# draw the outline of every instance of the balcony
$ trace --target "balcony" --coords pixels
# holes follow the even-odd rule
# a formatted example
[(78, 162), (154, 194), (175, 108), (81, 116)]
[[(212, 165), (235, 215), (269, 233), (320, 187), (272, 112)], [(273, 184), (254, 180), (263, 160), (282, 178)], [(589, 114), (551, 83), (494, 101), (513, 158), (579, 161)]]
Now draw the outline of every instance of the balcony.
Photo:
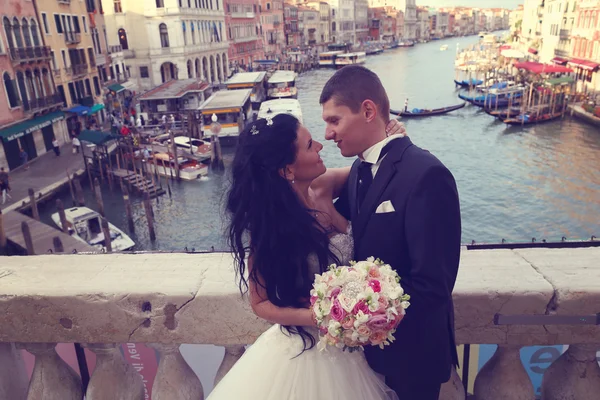
[(84, 75), (88, 73), (88, 65), (86, 64), (74, 64), (67, 68), (67, 73), (71, 74), (73, 76), (79, 76)]
[(123, 54), (125, 59), (130, 59), (135, 58), (135, 51), (131, 49), (126, 49), (128, 50), (123, 50)]
[[(82, 399), (85, 390), (80, 378), (55, 351), (56, 343), (81, 343), (86, 350), (98, 354), (91, 374), (86, 397), (96, 399), (122, 398), (144, 399), (144, 380), (149, 380), (147, 369), (135, 368), (123, 356), (139, 360), (138, 343), (146, 343), (158, 353), (158, 365), (151, 390), (152, 398), (176, 400), (204, 398), (202, 384), (181, 353), (180, 343), (213, 344), (226, 347), (220, 369), (210, 371), (218, 382), (244, 353), (245, 345), (252, 343), (270, 325), (255, 316), (246, 300), (239, 295), (232, 270), (230, 254), (206, 254), (68, 255), (0, 258), (0, 313), (6, 323), (0, 324), (0, 381), (7, 399), (24, 399), (29, 387), (29, 398), (45, 398)], [(596, 352), (600, 347), (596, 322), (600, 289), (591, 283), (600, 279), (597, 261), (600, 257), (600, 248), (582, 249), (534, 249), (462, 251), (459, 276), (454, 291), (456, 338), (459, 344), (495, 344), (499, 347), (475, 377), (474, 393), (476, 400), (535, 399), (534, 388), (519, 355), (520, 348), (533, 345), (571, 345), (561, 356), (540, 353), (535, 367), (543, 373), (542, 392), (546, 399), (576, 398), (580, 400), (596, 399), (600, 380)], [(442, 386), (443, 399), (465, 399), (464, 387), (458, 372), (454, 371), (450, 381)], [(22, 349), (35, 357), (35, 372), (29, 380), (21, 354)], [(121, 343), (127, 343), (128, 352), (121, 353)], [(470, 365), (466, 356), (460, 365)], [(196, 357), (194, 364), (203, 362)]]
[(21, 63), (43, 61), (51, 59), (51, 51), (49, 46), (34, 46), (36, 47), (14, 48), (9, 48), (10, 56), (14, 64)]
[(244, 43), (258, 40), (259, 39), (258, 36), (255, 35), (251, 36), (234, 38), (232, 42), (237, 44), (240, 43)]
[(34, 113), (43, 111), (55, 107), (61, 106), (63, 103), (61, 98), (59, 94), (51, 95), (27, 101), (23, 101), (23, 107), (25, 112)]
[(112, 45), (108, 46), (108, 54), (110, 54), (119, 53), (123, 51), (122, 46), (120, 45)]
[(105, 54), (96, 54), (95, 53), (94, 58), (95, 65), (100, 66), (105, 65), (107, 61), (107, 58)]
[(238, 18), (243, 19), (241, 18), (247, 19), (251, 19), (255, 18), (256, 14), (253, 12), (233, 12), (229, 15), (231, 15), (231, 18)]
[(561, 29), (559, 32), (559, 37), (561, 40), (565, 39), (569, 39), (571, 34), (571, 30), (567, 29)]
[(55, 78), (56, 77), (60, 77), (60, 70), (61, 72), (60, 68), (54, 68), (53, 67), (52, 72)]
[(569, 57), (569, 51), (567, 50), (555, 49), (554, 51), (554, 55), (557, 57)]
[(69, 45), (70, 44), (77, 44), (81, 42), (81, 37), (80, 33), (70, 32), (64, 32), (65, 43)]

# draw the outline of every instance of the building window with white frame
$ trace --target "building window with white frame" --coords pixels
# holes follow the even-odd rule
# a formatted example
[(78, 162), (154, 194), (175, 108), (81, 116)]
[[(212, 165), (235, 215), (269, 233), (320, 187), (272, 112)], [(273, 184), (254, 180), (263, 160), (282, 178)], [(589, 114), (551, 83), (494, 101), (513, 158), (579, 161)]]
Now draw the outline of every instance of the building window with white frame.
[(42, 17), (42, 22), (45, 34), (48, 35), (50, 34), (49, 26), (46, 13), (41, 13)]

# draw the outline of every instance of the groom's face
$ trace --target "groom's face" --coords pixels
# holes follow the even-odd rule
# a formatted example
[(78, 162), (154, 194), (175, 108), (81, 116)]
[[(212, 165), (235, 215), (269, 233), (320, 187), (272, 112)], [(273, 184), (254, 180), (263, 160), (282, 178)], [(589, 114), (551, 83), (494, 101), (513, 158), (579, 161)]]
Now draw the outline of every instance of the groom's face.
[(341, 153), (345, 157), (353, 157), (358, 155), (365, 150), (364, 141), (364, 130), (365, 122), (362, 113), (353, 113), (351, 109), (347, 106), (336, 103), (334, 97), (323, 104), (323, 119), (326, 123), (326, 131), (325, 136), (326, 140), (333, 140), (337, 145)]

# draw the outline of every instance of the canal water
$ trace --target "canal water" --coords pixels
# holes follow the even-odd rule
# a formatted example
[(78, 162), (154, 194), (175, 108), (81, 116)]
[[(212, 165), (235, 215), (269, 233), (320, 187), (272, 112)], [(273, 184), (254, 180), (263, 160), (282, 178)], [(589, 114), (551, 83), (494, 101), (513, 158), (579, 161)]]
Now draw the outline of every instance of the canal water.
[[(528, 127), (508, 127), (472, 105), (447, 115), (416, 120), (404, 120), (408, 133), (415, 144), (432, 152), (448, 166), (456, 178), (460, 196), (463, 224), (462, 243), (470, 242), (529, 241), (534, 237), (538, 239), (559, 240), (564, 236), (570, 239), (582, 239), (600, 235), (600, 133), (597, 128), (568, 117), (560, 121)], [(176, 183), (172, 187), (173, 197), (163, 196), (154, 206), (158, 239), (153, 244), (149, 239), (140, 198), (135, 201), (136, 232), (133, 237), (137, 244), (136, 250), (162, 250), (167, 251), (225, 249), (223, 204), (228, 181), (228, 170), (220, 174), (212, 173), (201, 181)], [(462, 47), (477, 42), (477, 37), (435, 41), (410, 48), (399, 48), (368, 58), (366, 66), (377, 73), (388, 91), (392, 108), (402, 109), (405, 99), (409, 98), (409, 108), (436, 108), (460, 103), (453, 82), (456, 44)], [(318, 100), (322, 87), (334, 71), (321, 69), (302, 74), (298, 79), (299, 97), (305, 121), (314, 138), (323, 142), (322, 158), (329, 167), (349, 166), (353, 160), (343, 158), (333, 143), (324, 142), (324, 125)], [(125, 230), (127, 226), (121, 194), (117, 191), (111, 193), (106, 185), (103, 191), (108, 220)], [(55, 207), (49, 204), (42, 208), (43, 218), (48, 222)], [(229, 166), (233, 154), (231, 149), (225, 149), (225, 165)], [(86, 193), (88, 207), (96, 208), (92, 194)], [(65, 204), (71, 204), (69, 193), (61, 195)], [(448, 51), (440, 51), (441, 44), (448, 44)]]

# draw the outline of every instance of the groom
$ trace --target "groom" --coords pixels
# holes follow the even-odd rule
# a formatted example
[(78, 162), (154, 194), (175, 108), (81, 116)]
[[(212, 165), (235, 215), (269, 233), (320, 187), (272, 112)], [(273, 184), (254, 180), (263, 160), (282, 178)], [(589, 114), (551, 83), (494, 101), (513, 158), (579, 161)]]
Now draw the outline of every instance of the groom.
[(385, 127), (389, 120), (389, 101), (385, 90), (376, 74), (361, 66), (347, 66), (336, 72), (325, 85), (320, 98), (326, 125), (326, 140), (334, 140), (344, 157), (359, 157), (353, 164), (349, 178), (336, 205), (339, 212), (352, 222), (355, 244), (354, 259), (361, 260), (374, 256), (391, 265), (400, 274), (402, 287), (411, 297), (411, 305), (395, 334), (395, 342), (383, 350), (373, 346), (365, 350), (368, 362), (375, 371), (385, 376), (386, 384), (395, 391), (401, 400), (438, 400), (441, 384), (449, 380), (451, 369), (458, 364), (454, 335), (454, 320), (452, 294), (459, 266), (461, 231), (460, 209), (456, 185), (452, 174), (435, 156), (413, 144), (409, 138), (395, 135), (386, 138)]

